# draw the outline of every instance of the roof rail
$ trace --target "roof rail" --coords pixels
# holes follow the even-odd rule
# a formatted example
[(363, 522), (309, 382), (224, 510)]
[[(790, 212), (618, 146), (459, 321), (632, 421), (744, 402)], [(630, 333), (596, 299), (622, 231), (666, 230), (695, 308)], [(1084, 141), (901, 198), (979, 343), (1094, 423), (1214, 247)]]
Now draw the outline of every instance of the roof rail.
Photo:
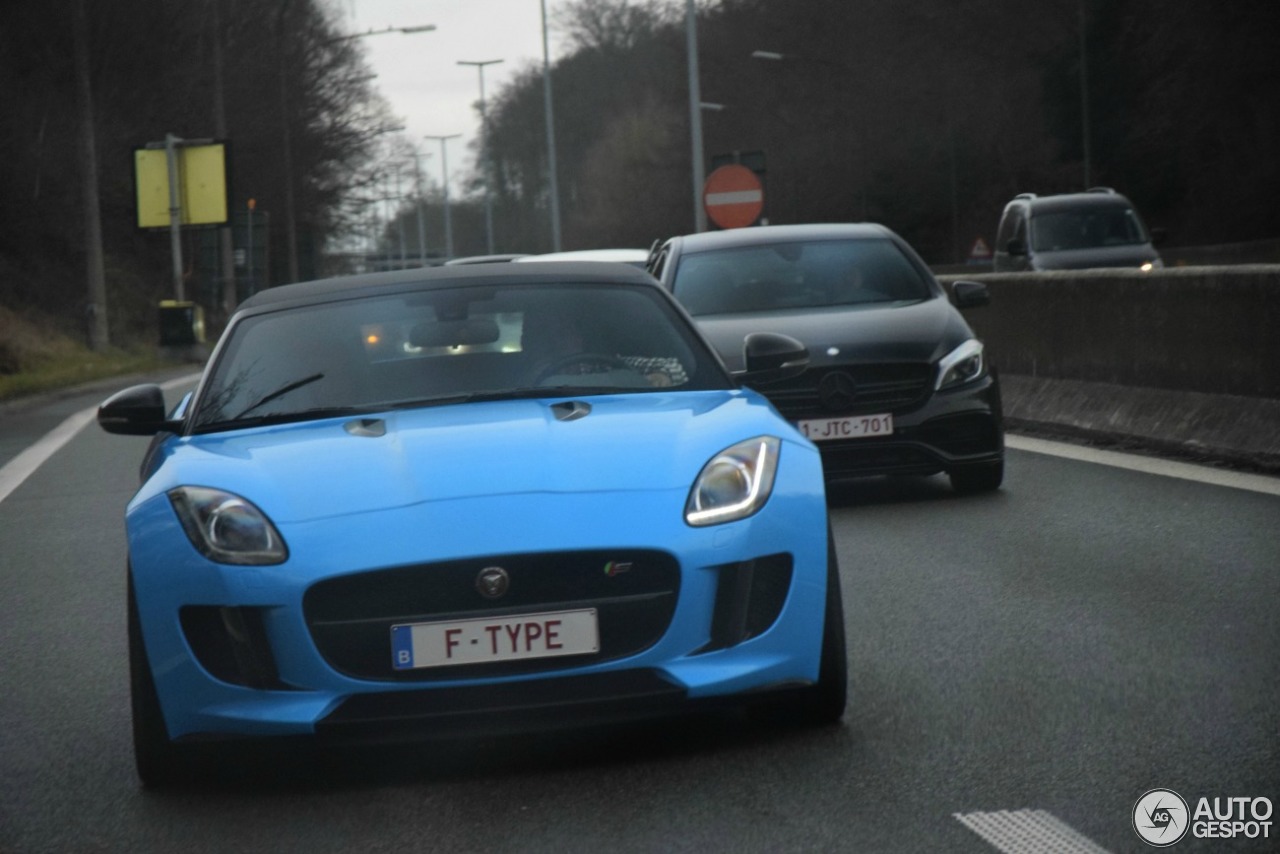
[(1098, 186), (1087, 189), (1087, 192), (1091, 193), (1116, 194), (1116, 192), (1113, 188), (1104, 186)]
[(1037, 194), (1033, 193), (1022, 193), (1015, 196), (1015, 200), (1028, 200), (1037, 198)]

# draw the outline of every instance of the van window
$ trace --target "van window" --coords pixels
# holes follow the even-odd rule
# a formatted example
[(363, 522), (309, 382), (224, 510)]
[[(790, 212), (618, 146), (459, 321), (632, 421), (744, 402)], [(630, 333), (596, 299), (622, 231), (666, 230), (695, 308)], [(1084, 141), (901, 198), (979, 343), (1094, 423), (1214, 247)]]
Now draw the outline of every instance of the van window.
[(1032, 248), (1038, 252), (1145, 244), (1148, 238), (1132, 209), (1117, 207), (1040, 213), (1035, 215), (1032, 221)]

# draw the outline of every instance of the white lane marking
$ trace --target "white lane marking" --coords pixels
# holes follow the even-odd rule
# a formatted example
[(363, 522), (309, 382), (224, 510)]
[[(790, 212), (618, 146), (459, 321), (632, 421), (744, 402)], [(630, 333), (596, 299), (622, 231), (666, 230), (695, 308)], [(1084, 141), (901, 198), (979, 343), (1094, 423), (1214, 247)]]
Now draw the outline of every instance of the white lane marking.
[[(2, 502), (45, 462), (96, 417), (97, 406), (73, 414), (47, 434), (13, 458), (0, 469), (0, 502)], [(198, 381), (200, 374), (185, 376), (162, 384), (161, 388), (167, 391)]]
[(1280, 478), (1220, 469), (1211, 467), (1092, 448), (1028, 437), (1006, 435), (1006, 445), (1014, 449), (1099, 464), (1168, 477), (1172, 477), (1274, 495), (1280, 495)]
[(1046, 811), (1024, 809), (1013, 811), (954, 813), (955, 818), (998, 850), (1007, 854), (1108, 854), (1107, 851)]

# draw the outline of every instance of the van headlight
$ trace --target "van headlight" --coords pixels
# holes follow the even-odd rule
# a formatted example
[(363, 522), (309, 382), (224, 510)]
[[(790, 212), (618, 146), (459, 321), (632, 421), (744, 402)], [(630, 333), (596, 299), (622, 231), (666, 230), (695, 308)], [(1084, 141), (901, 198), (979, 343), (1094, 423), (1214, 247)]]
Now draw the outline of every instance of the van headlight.
[(766, 503), (772, 491), (781, 443), (777, 437), (762, 436), (739, 443), (718, 453), (702, 469), (693, 485), (685, 509), (685, 521), (692, 526), (708, 526), (742, 519), (754, 514)]
[(245, 565), (266, 565), (282, 563), (288, 558), (287, 549), (278, 531), (261, 510), (244, 498), (224, 491), (204, 487), (184, 486), (172, 489), (167, 494), (189, 540), (201, 554), (218, 563)]
[(941, 359), (939, 363), (935, 390), (943, 390), (962, 385), (980, 378), (986, 373), (986, 368), (983, 343), (975, 339), (969, 339)]

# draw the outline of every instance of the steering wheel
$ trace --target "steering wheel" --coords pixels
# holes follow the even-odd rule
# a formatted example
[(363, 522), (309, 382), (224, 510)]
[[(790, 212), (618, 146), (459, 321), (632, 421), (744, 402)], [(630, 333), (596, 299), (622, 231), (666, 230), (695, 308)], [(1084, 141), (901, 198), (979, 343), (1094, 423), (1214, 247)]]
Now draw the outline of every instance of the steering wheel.
[(556, 359), (539, 372), (535, 382), (541, 383), (551, 377), (559, 375), (568, 375), (572, 376), (605, 373), (614, 370), (630, 370), (629, 366), (616, 356), (598, 353), (581, 352)]

